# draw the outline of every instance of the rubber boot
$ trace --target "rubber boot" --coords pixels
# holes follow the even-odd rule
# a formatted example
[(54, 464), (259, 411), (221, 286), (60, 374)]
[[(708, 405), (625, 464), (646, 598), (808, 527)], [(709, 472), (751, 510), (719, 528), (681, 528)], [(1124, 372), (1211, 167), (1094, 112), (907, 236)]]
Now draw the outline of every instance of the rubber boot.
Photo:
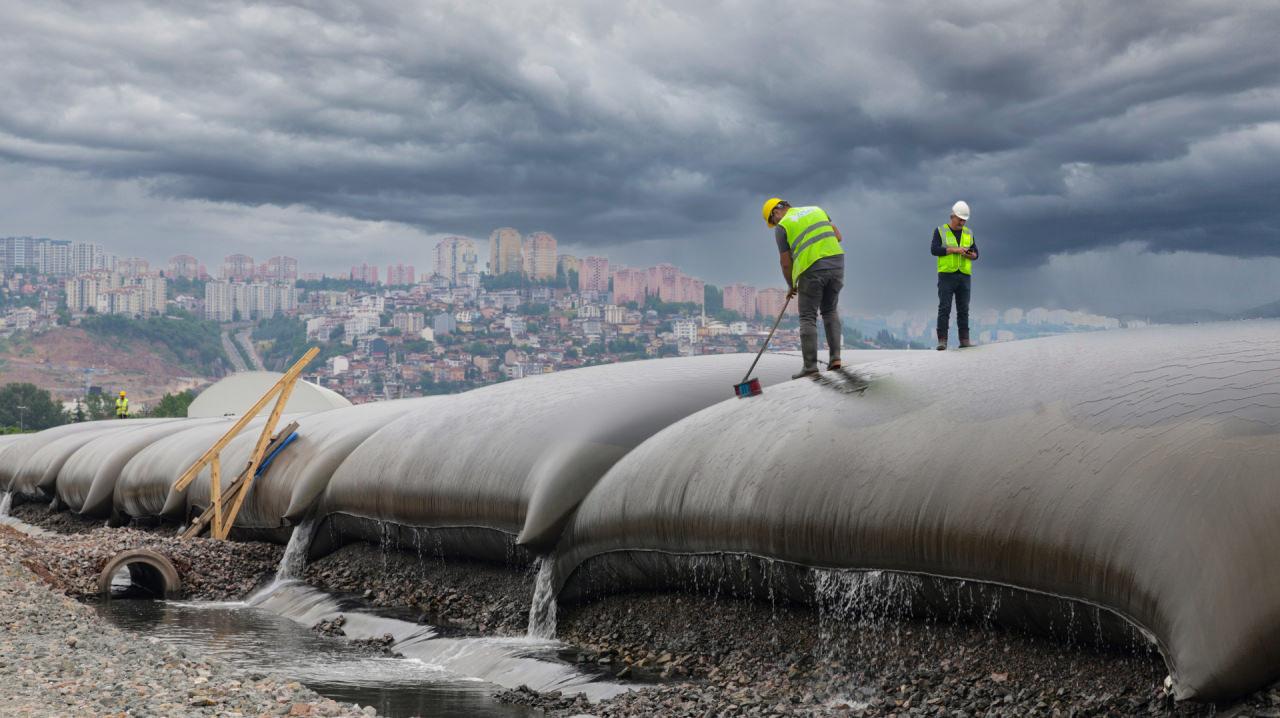
[(818, 374), (819, 370), (817, 364), (817, 339), (816, 332), (811, 333), (801, 332), (801, 345), (804, 367), (801, 372), (793, 375), (792, 379), (797, 379)]
[(936, 347), (937, 351), (943, 351), (947, 349), (947, 336), (943, 333), (938, 333), (938, 343)]

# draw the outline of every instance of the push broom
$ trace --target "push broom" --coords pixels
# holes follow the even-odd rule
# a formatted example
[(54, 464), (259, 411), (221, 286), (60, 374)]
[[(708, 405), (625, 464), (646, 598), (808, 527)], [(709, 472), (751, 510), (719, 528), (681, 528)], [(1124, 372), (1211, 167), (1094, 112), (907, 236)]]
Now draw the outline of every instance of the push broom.
[(782, 308), (769, 333), (742, 381), (733, 387), (735, 396), (741, 398), (762, 394), (762, 387), (758, 378), (750, 378), (758, 362), (768, 346), (788, 307), (791, 297), (788, 293)]

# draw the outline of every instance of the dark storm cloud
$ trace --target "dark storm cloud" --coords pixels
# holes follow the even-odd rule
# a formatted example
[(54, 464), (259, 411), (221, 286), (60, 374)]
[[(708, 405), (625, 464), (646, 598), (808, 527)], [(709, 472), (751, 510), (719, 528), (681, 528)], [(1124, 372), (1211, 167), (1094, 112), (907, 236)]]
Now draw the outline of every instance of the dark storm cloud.
[(957, 196), (971, 201), (988, 262), (999, 269), (1043, 264), (1050, 255), (1142, 241), (1156, 250), (1190, 250), (1239, 256), (1280, 254), (1271, 208), (1280, 180), (1280, 52), (1280, 13), (1272, 3), (799, 3), (782, 12), (776, 3), (472, 3), (313, 3), (296, 5), (56, 3), (1, 6), (0, 158), (126, 180), (142, 179), (160, 195), (250, 205), (300, 205), (343, 216), (408, 223), (425, 230), (485, 236), (496, 225), (551, 229), (564, 241), (589, 249), (653, 239), (695, 243), (705, 258), (730, 253), (746, 232), (760, 233), (757, 208), (771, 194), (819, 200), (854, 218), (870, 193), (883, 204), (875, 233), (912, 237), (945, 220), (945, 207)]

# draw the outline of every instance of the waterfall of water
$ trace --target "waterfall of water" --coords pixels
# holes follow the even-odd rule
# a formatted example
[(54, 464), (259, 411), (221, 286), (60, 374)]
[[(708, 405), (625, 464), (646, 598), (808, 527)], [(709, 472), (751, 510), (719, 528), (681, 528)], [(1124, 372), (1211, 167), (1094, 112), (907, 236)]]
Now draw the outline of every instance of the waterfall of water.
[(300, 578), (301, 572), (305, 566), (309, 549), (318, 521), (314, 517), (306, 519), (295, 528), (286, 547), (276, 574), (276, 581)]
[(551, 557), (537, 559), (537, 575), (530, 610), (527, 636), (531, 638), (550, 639), (555, 637), (557, 604), (553, 588), (553, 574), (554, 562)]
[(254, 604), (277, 591), (282, 585), (299, 579), (306, 564), (307, 555), (318, 520), (314, 518), (308, 518), (294, 528), (274, 577), (271, 582), (248, 599), (248, 603)]
[(0, 517), (6, 517), (10, 515), (10, 513), (12, 502), (12, 493), (6, 490), (0, 498)]

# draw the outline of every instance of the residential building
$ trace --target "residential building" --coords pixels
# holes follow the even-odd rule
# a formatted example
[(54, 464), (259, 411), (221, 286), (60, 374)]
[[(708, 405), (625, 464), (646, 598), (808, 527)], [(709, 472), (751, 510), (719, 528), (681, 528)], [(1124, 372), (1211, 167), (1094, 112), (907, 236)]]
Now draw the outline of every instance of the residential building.
[(399, 286), (415, 284), (415, 279), (416, 275), (414, 266), (401, 263), (388, 265), (387, 272), (386, 284), (390, 286)]
[(602, 294), (609, 290), (609, 261), (606, 257), (594, 256), (589, 256), (581, 260), (578, 285), (579, 292), (594, 292)]
[(426, 327), (425, 316), (417, 312), (398, 312), (393, 314), (392, 323), (392, 327), (401, 331), (404, 336), (411, 336), (419, 334)]
[(234, 254), (224, 257), (223, 264), (220, 274), (221, 279), (236, 282), (246, 282), (253, 279), (256, 269), (253, 257), (242, 254)]
[(757, 291), (755, 287), (743, 284), (728, 284), (723, 289), (723, 305), (725, 310), (735, 312), (747, 319), (753, 319), (757, 313)]
[(166, 275), (170, 278), (178, 278), (190, 280), (198, 279), (203, 273), (202, 268), (197, 258), (191, 255), (185, 254), (181, 254), (170, 258), (167, 265)]
[(150, 271), (149, 261), (144, 258), (138, 257), (130, 257), (121, 259), (117, 263), (117, 272), (125, 278), (137, 278), (147, 275)]
[(613, 301), (618, 304), (625, 304), (631, 302), (643, 305), (645, 301), (648, 273), (644, 270), (621, 267), (612, 272), (613, 292)]
[(377, 265), (372, 265), (365, 263), (351, 267), (349, 276), (351, 280), (362, 282), (369, 284), (378, 284), (378, 277), (379, 271)]
[(552, 280), (556, 278), (557, 256), (557, 242), (553, 235), (546, 232), (534, 232), (525, 239), (522, 246), (523, 258), (523, 270), (526, 277), (535, 280)]
[(577, 274), (581, 274), (580, 259), (572, 255), (562, 254), (557, 256), (557, 276), (563, 275), (568, 281), (570, 273)]
[(627, 309), (623, 307), (611, 304), (604, 307), (603, 317), (606, 324), (620, 324), (626, 321)]
[(73, 242), (71, 246), (70, 266), (69, 272), (72, 276), (76, 276), (94, 271), (107, 269), (106, 253), (104, 247), (96, 243), (82, 242)]
[(682, 343), (697, 343), (698, 339), (698, 326), (696, 321), (690, 320), (678, 320), (673, 323), (673, 332), (677, 340)]
[(475, 273), (478, 265), (478, 254), (475, 241), (466, 237), (456, 236), (449, 236), (439, 241), (435, 247), (434, 258), (435, 274), (447, 279), (451, 287), (461, 283), (460, 275)]
[(520, 232), (513, 228), (507, 227), (494, 230), (490, 235), (489, 273), (495, 275), (519, 272), (523, 269), (521, 238)]
[[(786, 290), (778, 288), (765, 288), (758, 291), (756, 295), (756, 313), (761, 317), (767, 319), (776, 318), (782, 310), (786, 297)], [(798, 302), (792, 301), (788, 307), (788, 314), (798, 314)]]
[(285, 256), (276, 256), (268, 259), (259, 278), (264, 281), (273, 282), (285, 282), (292, 283), (298, 280), (298, 262), (296, 258)]

